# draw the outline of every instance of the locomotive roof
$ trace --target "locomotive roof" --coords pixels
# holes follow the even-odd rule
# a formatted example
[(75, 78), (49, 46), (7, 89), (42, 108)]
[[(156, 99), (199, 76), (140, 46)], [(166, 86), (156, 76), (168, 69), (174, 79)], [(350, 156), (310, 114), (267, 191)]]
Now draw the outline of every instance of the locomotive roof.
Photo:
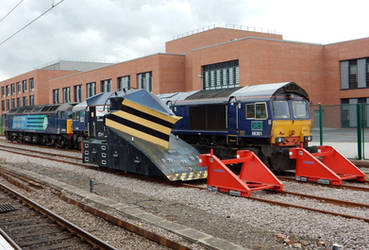
[[(87, 106), (99, 106), (110, 105), (109, 98), (114, 97), (122, 97), (139, 104), (150, 108), (160, 112), (168, 114), (173, 115), (173, 113), (167, 106), (163, 104), (161, 100), (156, 96), (143, 89), (135, 90), (120, 91), (112, 92), (100, 93), (87, 99), (86, 100)], [(83, 109), (83, 104), (79, 108)]]
[(72, 110), (73, 104), (67, 103), (63, 103), (65, 104), (54, 104), (40, 105), (26, 106), (15, 108), (14, 108), (8, 111), (9, 114), (16, 114), (35, 113), (54, 113), (58, 111), (68, 111)]
[(238, 100), (241, 99), (246, 99), (250, 100), (255, 99), (269, 99), (274, 96), (282, 94), (297, 94), (304, 97), (304, 98), (308, 99), (308, 95), (305, 90), (300, 87), (294, 82), (284, 82), (280, 83), (276, 83), (264, 84), (252, 85), (241, 87), (225, 89), (209, 90), (203, 90), (187, 92), (180, 92), (168, 94), (163, 94), (158, 96), (165, 102), (168, 103), (178, 104), (176, 105), (184, 104), (188, 104), (192, 105), (211, 102), (212, 103), (223, 103), (227, 102), (231, 99), (234, 98)]

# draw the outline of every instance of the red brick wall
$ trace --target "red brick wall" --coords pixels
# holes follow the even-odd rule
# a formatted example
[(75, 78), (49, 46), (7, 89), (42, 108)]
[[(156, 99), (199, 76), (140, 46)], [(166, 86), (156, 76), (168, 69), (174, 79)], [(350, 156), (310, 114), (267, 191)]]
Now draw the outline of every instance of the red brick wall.
[(324, 46), (324, 67), (325, 77), (324, 79), (326, 88), (323, 94), (322, 103), (325, 104), (339, 104), (341, 98), (348, 98), (369, 97), (369, 89), (344, 90), (340, 90), (340, 61), (345, 60), (369, 57), (369, 38), (362, 39), (350, 41), (328, 45)]
[(323, 73), (322, 46), (273, 40), (253, 39), (244, 39), (225, 44), (208, 48), (193, 51), (186, 56), (186, 90), (201, 89), (202, 83), (200, 77), (203, 65), (239, 59), (240, 83), (241, 86), (252, 84), (257, 84), (277, 82), (294, 81), (307, 90), (313, 102), (319, 101), (320, 91), (323, 84)]
[(213, 29), (198, 33), (185, 37), (178, 39), (166, 42), (166, 53), (186, 53), (194, 49), (203, 47), (215, 44), (232, 40), (251, 36), (252, 37), (257, 37), (270, 38), (274, 39), (283, 40), (282, 35), (276, 34), (265, 33), (248, 31), (232, 29), (222, 28)]
[(48, 94), (49, 103), (53, 103), (53, 89), (60, 89), (60, 101), (62, 101), (62, 89), (66, 87), (70, 87), (72, 101), (74, 96), (74, 90), (73, 86), (78, 85), (82, 85), (82, 99), (85, 100), (87, 95), (87, 83), (96, 82), (96, 93), (101, 92), (100, 85), (101, 81), (107, 79), (112, 79), (112, 90), (117, 90), (118, 86), (118, 77), (130, 75), (131, 87), (132, 89), (138, 88), (137, 83), (137, 74), (152, 71), (153, 93), (159, 93), (183, 91), (184, 81), (184, 56), (180, 55), (164, 54), (155, 54), (155, 55), (144, 57), (102, 68), (87, 72), (71, 75), (50, 80), (49, 83), (51, 87)]
[[(5, 100), (3, 101), (9, 100), (11, 107), (11, 101), (14, 97), (16, 103), (16, 98), (20, 98), (21, 104), (23, 106), (23, 97), (27, 95), (27, 101), (29, 104), (29, 96), (34, 96), (34, 101), (35, 105), (44, 104), (50, 103), (48, 98), (49, 90), (48, 80), (52, 78), (58, 77), (63, 75), (67, 75), (76, 72), (74, 71), (67, 71), (45, 70), (34, 70), (29, 72), (10, 78), (4, 81), (0, 82), (0, 86), (4, 86), (9, 85), (9, 90), (10, 92), (10, 87), (13, 82), (15, 85), (15, 91), (16, 89), (16, 83), (20, 81), (21, 87), (21, 91), (19, 94), (17, 91), (12, 95), (4, 97), (0, 96), (0, 103), (1, 105), (1, 100)], [(30, 77), (34, 79), (34, 91), (30, 91), (29, 86), (29, 81)], [(22, 80), (27, 80), (27, 92), (23, 92)], [(1, 111), (1, 106), (0, 109), (0, 115), (6, 112)]]

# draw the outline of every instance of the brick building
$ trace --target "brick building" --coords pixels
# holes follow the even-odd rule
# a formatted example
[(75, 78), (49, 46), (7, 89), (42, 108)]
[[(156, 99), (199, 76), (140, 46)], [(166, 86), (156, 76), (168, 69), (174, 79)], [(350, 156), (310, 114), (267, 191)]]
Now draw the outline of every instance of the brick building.
[(283, 35), (224, 28), (214, 28), (166, 42), (166, 53), (159, 53), (115, 64), (84, 63), (78, 62), (60, 62), (0, 82), (1, 92), (1, 115), (8, 109), (22, 105), (71, 102), (79, 102), (92, 95), (101, 92), (126, 88), (144, 88), (155, 93), (163, 93), (201, 89), (214, 89), (265, 83), (289, 81), (294, 81), (307, 90), (313, 104), (369, 103), (369, 38), (360, 39), (324, 45), (283, 40)]

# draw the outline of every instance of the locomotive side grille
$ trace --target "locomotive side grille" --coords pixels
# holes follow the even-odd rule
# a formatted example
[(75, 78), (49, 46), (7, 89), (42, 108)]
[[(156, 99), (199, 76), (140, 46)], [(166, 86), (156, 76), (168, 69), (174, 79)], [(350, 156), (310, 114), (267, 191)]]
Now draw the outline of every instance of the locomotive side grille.
[(211, 104), (213, 105), (190, 106), (189, 110), (190, 124), (190, 130), (226, 130), (226, 106), (223, 104)]

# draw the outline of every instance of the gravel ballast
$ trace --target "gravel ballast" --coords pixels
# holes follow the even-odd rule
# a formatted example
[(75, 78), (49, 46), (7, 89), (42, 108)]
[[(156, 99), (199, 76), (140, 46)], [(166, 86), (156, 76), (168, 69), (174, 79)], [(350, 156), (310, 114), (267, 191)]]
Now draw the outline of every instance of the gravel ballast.
[[(310, 249), (325, 248), (335, 243), (343, 244), (346, 249), (366, 249), (369, 244), (369, 224), (361, 221), (311, 212), (299, 209), (279, 207), (242, 198), (202, 190), (174, 187), (148, 182), (133, 178), (125, 177), (67, 164), (31, 158), (8, 153), (0, 152), (1, 164), (24, 169), (48, 176), (89, 191), (89, 181), (92, 177), (97, 184), (94, 188), (98, 194), (117, 200), (138, 205), (147, 211), (170, 220), (192, 227), (207, 233), (253, 249), (276, 249), (286, 247), (275, 235), (285, 235), (284, 242), (288, 238), (295, 242), (303, 242), (302, 247)], [(364, 203), (368, 202), (369, 194), (364, 192), (350, 191), (290, 182), (284, 182), (285, 190)], [(256, 192), (253, 196), (283, 201), (303, 205), (365, 217), (369, 217), (368, 209), (345, 208), (307, 199), (302, 199), (292, 196), (285, 196), (269, 194), (264, 192)]]

